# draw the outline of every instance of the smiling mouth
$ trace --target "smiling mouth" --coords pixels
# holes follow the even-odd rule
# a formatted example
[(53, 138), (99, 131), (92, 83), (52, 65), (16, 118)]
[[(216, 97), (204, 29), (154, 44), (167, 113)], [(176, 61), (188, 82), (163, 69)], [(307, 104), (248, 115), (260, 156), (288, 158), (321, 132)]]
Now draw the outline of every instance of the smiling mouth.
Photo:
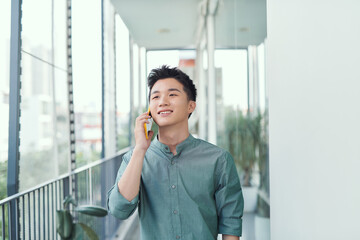
[(161, 111), (157, 114), (163, 115), (164, 114), (169, 114), (173, 112), (174, 111), (167, 110), (169, 111)]

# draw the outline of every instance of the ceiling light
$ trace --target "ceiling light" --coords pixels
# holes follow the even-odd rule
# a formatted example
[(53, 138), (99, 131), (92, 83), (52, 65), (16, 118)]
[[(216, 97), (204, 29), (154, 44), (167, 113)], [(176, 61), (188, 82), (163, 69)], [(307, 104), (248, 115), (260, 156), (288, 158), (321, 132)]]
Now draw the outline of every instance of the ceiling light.
[(249, 32), (249, 28), (247, 27), (242, 27), (238, 29), (240, 32)]
[(160, 33), (169, 33), (170, 31), (170, 29), (166, 28), (160, 28), (162, 29), (158, 29), (157, 32)]

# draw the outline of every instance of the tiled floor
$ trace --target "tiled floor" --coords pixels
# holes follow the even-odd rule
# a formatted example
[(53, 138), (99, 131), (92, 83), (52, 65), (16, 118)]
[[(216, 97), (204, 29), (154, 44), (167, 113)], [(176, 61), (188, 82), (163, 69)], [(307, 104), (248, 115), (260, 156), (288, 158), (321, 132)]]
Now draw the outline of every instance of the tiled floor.
[(116, 233), (114, 237), (114, 240), (140, 240), (140, 227), (138, 214), (137, 209), (129, 218), (123, 221), (122, 222)]
[(255, 229), (254, 225), (255, 213), (244, 213), (243, 218), (243, 238), (242, 236), (241, 240), (255, 240)]

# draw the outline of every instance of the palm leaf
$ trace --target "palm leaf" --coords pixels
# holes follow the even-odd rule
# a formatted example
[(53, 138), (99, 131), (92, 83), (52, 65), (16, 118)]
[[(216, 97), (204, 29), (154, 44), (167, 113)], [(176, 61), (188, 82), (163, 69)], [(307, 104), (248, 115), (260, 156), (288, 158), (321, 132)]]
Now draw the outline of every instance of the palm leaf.
[(56, 214), (57, 220), (57, 225), (56, 229), (58, 233), (61, 237), (62, 239), (66, 239), (70, 237), (72, 232), (73, 223), (73, 219), (69, 211), (67, 210), (57, 210)]
[(74, 210), (83, 214), (91, 215), (92, 216), (103, 217), (107, 215), (108, 213), (107, 209), (106, 209), (102, 207), (90, 205), (85, 205), (75, 208)]
[(90, 227), (83, 223), (77, 223), (77, 225), (79, 225), (89, 238), (89, 239), (94, 240), (99, 240), (98, 236), (97, 235), (94, 230), (90, 228)]
[(69, 195), (65, 197), (63, 201), (64, 209), (68, 209), (68, 206), (70, 203), (74, 205), (75, 206), (77, 206), (77, 203), (75, 199), (70, 195)]

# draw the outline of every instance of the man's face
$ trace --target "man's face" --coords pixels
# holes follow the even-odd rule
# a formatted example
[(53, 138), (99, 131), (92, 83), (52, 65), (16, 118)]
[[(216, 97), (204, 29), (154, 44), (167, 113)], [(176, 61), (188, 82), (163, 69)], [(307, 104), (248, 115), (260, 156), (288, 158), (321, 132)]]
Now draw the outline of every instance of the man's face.
[(174, 78), (165, 78), (157, 81), (151, 90), (150, 101), (150, 108), (151, 114), (153, 118), (159, 127), (171, 126), (175, 126), (183, 124), (187, 124), (189, 114), (194, 111), (196, 104), (194, 101), (189, 101), (186, 93), (183, 88), (183, 85)]

